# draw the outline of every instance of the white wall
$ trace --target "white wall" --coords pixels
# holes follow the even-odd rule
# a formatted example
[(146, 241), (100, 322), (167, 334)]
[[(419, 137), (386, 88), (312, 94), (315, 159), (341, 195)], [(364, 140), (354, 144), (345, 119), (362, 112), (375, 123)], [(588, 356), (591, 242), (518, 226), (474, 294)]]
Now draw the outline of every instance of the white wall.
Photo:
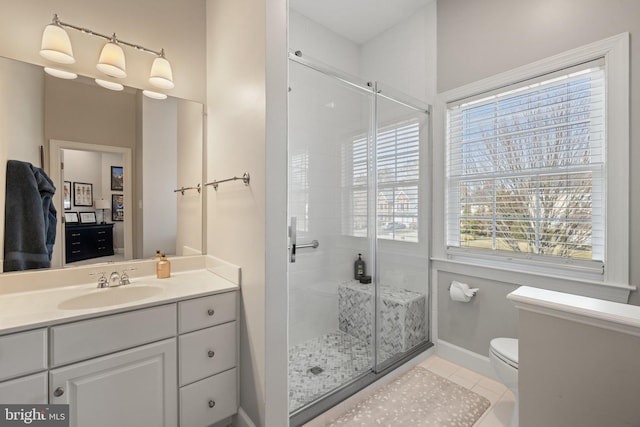
[(436, 18), (436, 1), (432, 1), (425, 7), (414, 14), (403, 22), (393, 27), (361, 46), (360, 68), (363, 78), (367, 80), (375, 80), (424, 102), (432, 103), (436, 93), (436, 37), (437, 33)]
[[(240, 325), (240, 406), (257, 426), (265, 425), (265, 341), (265, 296), (266, 290), (265, 267), (266, 205), (265, 122), (266, 118), (265, 67), (266, 3), (246, 0), (207, 0), (207, 173), (207, 181), (240, 176), (247, 171), (251, 176), (250, 186), (246, 186), (240, 181), (221, 184), (217, 192), (211, 187), (207, 188), (207, 250), (209, 254), (242, 267), (242, 281)], [(281, 55), (286, 53), (282, 48)]]
[[(6, 57), (41, 65), (53, 65), (38, 54), (44, 27), (51, 22), (54, 13), (58, 13), (62, 21), (109, 35), (115, 32), (120, 39), (156, 50), (165, 49), (167, 59), (171, 61), (176, 88), (167, 92), (172, 95), (205, 103), (205, 0), (138, 0), (134, 2), (126, 0), (110, 1), (107, 8), (103, 2), (95, 0), (86, 1), (82, 0), (20, 1), (0, 0), (0, 56)], [(76, 61), (70, 68), (83, 75), (97, 78), (100, 74), (95, 67), (100, 50), (105, 43), (103, 39), (86, 35), (74, 30), (67, 30), (71, 40)], [(139, 88), (149, 88), (148, 77), (153, 59), (152, 55), (125, 47), (125, 51), (128, 77), (122, 80), (123, 84)]]
[(337, 34), (323, 26), (293, 10), (289, 10), (289, 17), (288, 25), (289, 35), (289, 49), (295, 51), (301, 51), (304, 57), (309, 57), (338, 69), (346, 73), (356, 76), (360, 76), (359, 51), (359, 45)]
[(142, 97), (143, 120), (142, 125), (142, 170), (143, 174), (142, 207), (141, 211), (143, 220), (143, 245), (140, 257), (145, 258), (152, 258), (157, 250), (168, 255), (175, 254), (176, 242), (177, 201), (173, 194), (177, 181), (177, 134), (177, 100), (173, 98), (158, 100)]
[[(203, 140), (204, 136), (203, 117), (204, 112), (202, 104), (183, 100), (177, 100), (177, 173), (176, 188), (200, 186), (204, 186), (203, 177)], [(202, 231), (203, 211), (203, 191), (188, 190), (183, 194), (176, 193), (177, 212), (176, 221), (176, 255), (192, 255), (203, 252), (203, 235)]]

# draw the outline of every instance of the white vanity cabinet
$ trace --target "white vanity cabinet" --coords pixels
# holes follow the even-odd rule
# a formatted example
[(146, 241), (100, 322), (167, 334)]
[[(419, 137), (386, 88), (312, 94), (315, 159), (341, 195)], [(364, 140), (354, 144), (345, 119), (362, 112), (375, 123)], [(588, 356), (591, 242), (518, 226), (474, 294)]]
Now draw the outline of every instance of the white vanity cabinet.
[(51, 363), (53, 368), (49, 373), (49, 401), (53, 404), (70, 404), (70, 424), (75, 427), (146, 426), (163, 426), (168, 427), (177, 425), (177, 393), (176, 304), (160, 306), (51, 327)]
[(205, 427), (236, 413), (238, 408), (237, 363), (238, 344), (237, 315), (237, 292), (228, 292), (221, 294), (189, 300), (178, 303), (179, 322), (179, 363), (180, 427)]
[(71, 405), (70, 425), (78, 427), (149, 426), (177, 426), (176, 351), (175, 337), (170, 339), (59, 368), (50, 371), (50, 402), (54, 404), (65, 403)]
[(0, 403), (9, 404), (16, 403), (47, 404), (47, 376), (45, 371), (47, 367), (47, 329), (38, 329), (30, 331), (0, 336)]
[(70, 425), (74, 427), (103, 427), (121, 426), (206, 427), (235, 414), (239, 405), (237, 363), (238, 353), (237, 290), (232, 290), (200, 297), (175, 299), (170, 303), (158, 301), (158, 305), (106, 315), (96, 312), (80, 320), (52, 322), (49, 326), (38, 329), (0, 335), (0, 403), (70, 404)]

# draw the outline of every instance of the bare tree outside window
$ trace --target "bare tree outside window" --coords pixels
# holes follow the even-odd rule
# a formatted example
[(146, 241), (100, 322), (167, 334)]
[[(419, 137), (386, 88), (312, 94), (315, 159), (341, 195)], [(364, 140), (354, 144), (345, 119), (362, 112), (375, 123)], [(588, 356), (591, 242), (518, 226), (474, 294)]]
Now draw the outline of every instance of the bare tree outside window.
[(604, 106), (603, 71), (598, 68), (560, 76), (546, 81), (524, 84), (510, 91), (465, 104), (449, 110), (450, 187), (449, 191), (454, 203), (448, 207), (458, 211), (449, 213), (449, 226), (454, 232), (449, 244), (453, 246), (572, 258), (601, 259), (600, 254), (593, 251), (594, 241), (601, 238), (603, 170)]

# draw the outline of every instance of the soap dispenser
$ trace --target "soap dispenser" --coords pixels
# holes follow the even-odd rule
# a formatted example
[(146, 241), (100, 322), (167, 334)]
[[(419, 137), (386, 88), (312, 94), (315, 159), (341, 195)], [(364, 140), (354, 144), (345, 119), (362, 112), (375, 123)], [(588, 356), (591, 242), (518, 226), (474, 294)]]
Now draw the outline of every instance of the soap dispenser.
[(366, 271), (364, 259), (363, 261), (361, 257), (362, 254), (358, 253), (358, 259), (355, 261), (354, 266), (354, 276), (355, 280), (360, 280), (362, 276), (364, 276)]
[(161, 254), (161, 256), (160, 260), (156, 263), (157, 278), (161, 279), (164, 278), (169, 278), (170, 276), (170, 261), (166, 258), (165, 254)]

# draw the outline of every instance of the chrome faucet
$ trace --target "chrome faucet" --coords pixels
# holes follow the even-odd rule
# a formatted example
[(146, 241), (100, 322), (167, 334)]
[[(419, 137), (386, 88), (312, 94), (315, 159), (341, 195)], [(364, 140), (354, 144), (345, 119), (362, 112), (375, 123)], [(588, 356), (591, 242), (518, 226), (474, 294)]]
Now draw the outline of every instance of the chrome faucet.
[(120, 285), (129, 285), (130, 283), (130, 279), (127, 273), (127, 271), (133, 271), (137, 269), (135, 268), (131, 268), (127, 269), (124, 269), (120, 277)]
[(97, 287), (100, 288), (105, 288), (109, 286), (109, 285), (104, 272), (100, 272), (96, 273), (90, 273), (91, 276), (94, 276), (99, 274), (100, 276), (98, 280), (98, 284)]
[(115, 271), (111, 273), (109, 280), (109, 287), (116, 287), (122, 285), (120, 273), (119, 275), (117, 271)]
[(127, 269), (124, 269), (120, 275), (116, 270), (112, 272), (108, 280), (107, 279), (104, 272), (94, 273), (89, 274), (93, 276), (100, 274), (98, 281), (98, 288), (116, 287), (130, 284), (130, 278), (126, 272), (136, 270), (136, 268), (131, 268)]

